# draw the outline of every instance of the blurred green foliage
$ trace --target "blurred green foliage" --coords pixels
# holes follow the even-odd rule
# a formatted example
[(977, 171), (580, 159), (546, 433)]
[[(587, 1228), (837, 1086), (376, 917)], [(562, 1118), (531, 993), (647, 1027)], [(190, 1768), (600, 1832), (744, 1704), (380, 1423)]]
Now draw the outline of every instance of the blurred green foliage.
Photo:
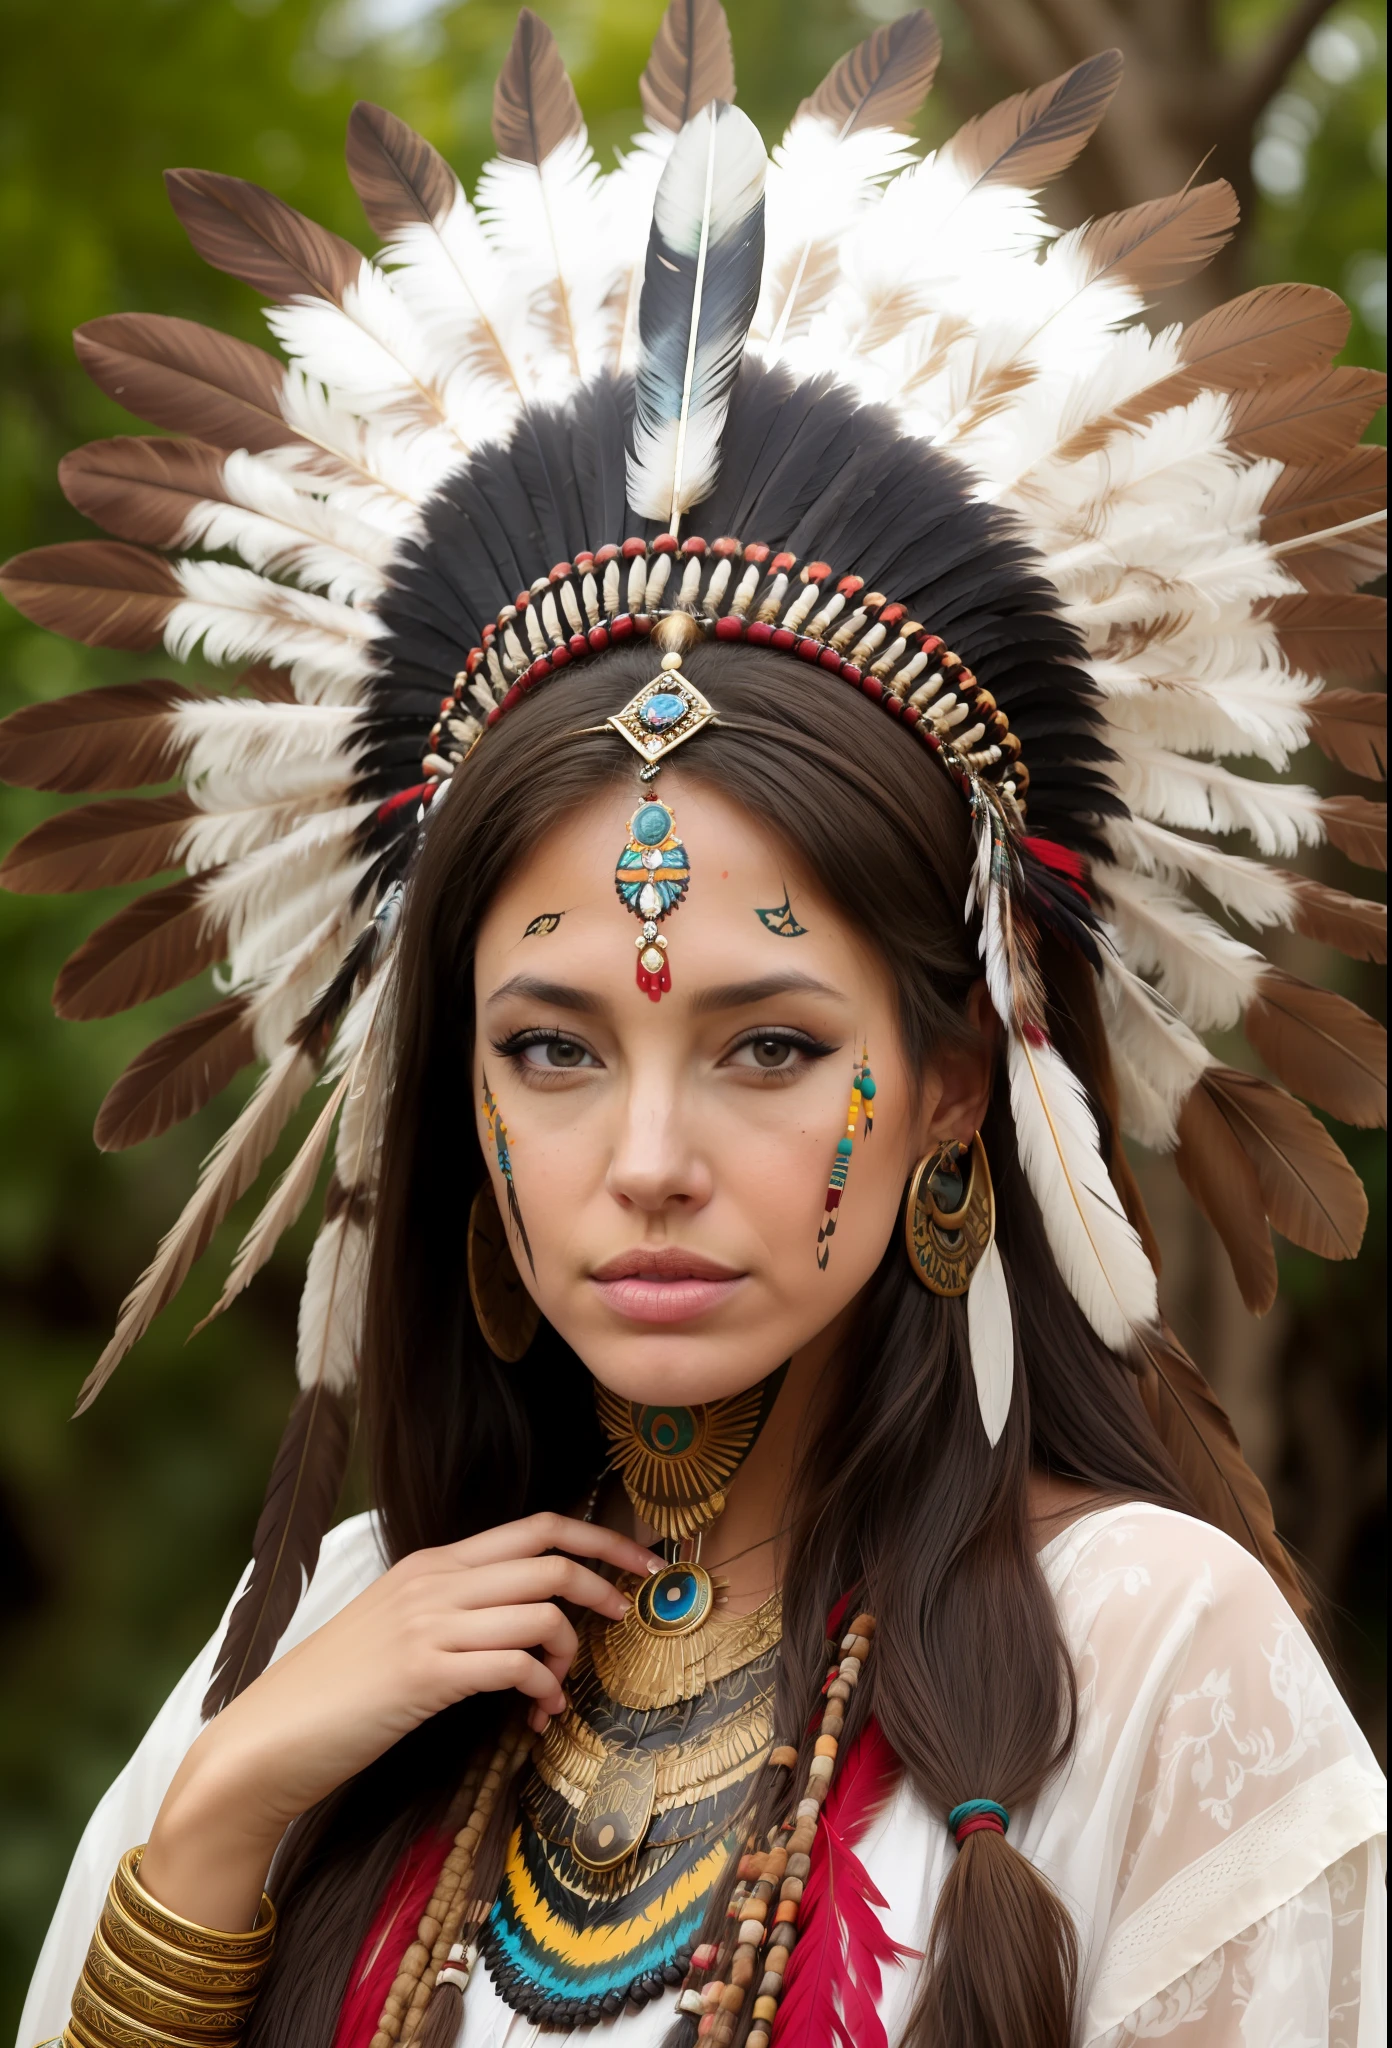
[[(308, 1238), (298, 1231), (238, 1309), (184, 1350), (185, 1334), (210, 1304), (251, 1205), (236, 1213), (176, 1307), (160, 1321), (89, 1416), (70, 1426), (72, 1399), (111, 1325), (122, 1294), (178, 1208), (222, 1119), (206, 1114), (136, 1155), (97, 1155), (89, 1131), (104, 1089), (142, 1045), (199, 1001), (188, 989), (130, 1016), (78, 1027), (53, 1020), (47, 994), (62, 960), (123, 898), (0, 900), (0, 1297), (4, 1350), (0, 1444), (0, 1813), (0, 2035), (7, 2032), (79, 1829), (176, 1674), (211, 1629), (245, 1556), (271, 1454), (291, 1391), (296, 1271)], [(77, 322), (123, 308), (175, 313), (265, 339), (253, 294), (194, 259), (164, 199), (159, 175), (167, 165), (206, 165), (264, 182), (342, 234), (367, 240), (340, 158), (345, 117), (358, 96), (385, 102), (434, 139), (468, 178), (487, 154), (491, 87), (512, 30), (513, 0), (477, 0), (444, 9), (408, 0), (4, 0), (0, 136), (0, 555), (90, 531), (58, 494), (54, 470), (66, 448), (132, 426), (77, 370), (69, 338)], [(1379, 125), (1384, 65), (1377, 11), (1363, 0), (1335, 16), (1360, 25), (1357, 67), (1298, 65), (1285, 126), (1304, 130), (1301, 177), (1263, 200), (1246, 256), (1252, 280), (1289, 274), (1350, 289), (1360, 303), (1352, 354), (1377, 357), (1376, 251), (1381, 247)], [(896, 6), (835, 0), (765, 0), (731, 11), (743, 105), (773, 135), (836, 57)], [(640, 125), (636, 86), (661, 0), (546, 0), (602, 159)], [(32, 629), (6, 609), (0, 619), (0, 710), (170, 665), (70, 645)], [(1363, 1340), (1377, 1345), (1376, 1279), (1295, 1261), (1297, 1311), (1321, 1346), (1355, 1303)], [(974, 109), (951, 85), (954, 55), (990, 86), (961, 18), (942, 8), (949, 60), (925, 125), (930, 137)], [(53, 799), (0, 791), (0, 839), (6, 844), (54, 808)], [(1270, 0), (1244, 0), (1230, 14), (1239, 41), (1282, 11)], [(1358, 1159), (1381, 1183), (1380, 1150), (1365, 1140)]]

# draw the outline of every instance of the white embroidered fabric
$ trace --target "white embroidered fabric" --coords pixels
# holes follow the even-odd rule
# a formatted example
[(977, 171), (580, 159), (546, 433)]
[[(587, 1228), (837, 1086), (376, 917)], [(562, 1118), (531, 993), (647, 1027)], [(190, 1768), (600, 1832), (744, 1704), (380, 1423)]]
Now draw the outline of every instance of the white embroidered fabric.
[[(1013, 1814), (1008, 1839), (1055, 1884), (1077, 1923), (1082, 1967), (1077, 2048), (1131, 2048), (1134, 2043), (1173, 2039), (1177, 2048), (1376, 2048), (1386, 2042), (1385, 1787), (1374, 1757), (1313, 1646), (1266, 1573), (1246, 1552), (1207, 1525), (1167, 1510), (1129, 1504), (1084, 1516), (1040, 1554), (1078, 1674), (1079, 1732), (1071, 1760), (1030, 1807)], [(195, 1736), (215, 1648), (211, 1643), (169, 1698), (129, 1765), (98, 1807), (80, 1845), (40, 1959), (21, 2023), (18, 2048), (58, 2035), (110, 1875), (122, 1851), (145, 1838), (176, 1765)], [(955, 1850), (939, 1817), (902, 1786), (859, 1847), (869, 1874), (886, 1899), (889, 1933), (912, 1948), (925, 1950), (938, 1891)], [(358, 1517), (333, 1532), (282, 1648), (304, 1639), (383, 1569), (370, 1517)], [(520, 2048), (530, 2034), (479, 1971), (469, 1987), (457, 2048)], [(623, 2014), (602, 2031), (615, 2048), (656, 2048), (673, 2017), (667, 2001)], [(890, 2044), (900, 2044), (915, 1998), (911, 1965), (888, 1972), (881, 2007)]]

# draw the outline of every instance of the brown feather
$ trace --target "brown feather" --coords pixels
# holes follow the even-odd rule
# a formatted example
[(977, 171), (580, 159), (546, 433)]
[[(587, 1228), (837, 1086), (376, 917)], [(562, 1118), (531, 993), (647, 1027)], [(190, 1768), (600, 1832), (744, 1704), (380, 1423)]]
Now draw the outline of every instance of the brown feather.
[(189, 819), (199, 814), (189, 795), (182, 791), (152, 798), (124, 798), (77, 806), (48, 819), (23, 837), (0, 865), (0, 885), (17, 893), (58, 893), (98, 888), (147, 879), (182, 863), (180, 849)]
[(98, 928), (65, 964), (54, 987), (54, 1009), (62, 1019), (83, 1020), (114, 1015), (178, 986), (223, 959), (225, 935), (220, 921), (209, 918), (203, 901), (209, 879), (219, 870), (211, 870), (145, 894)]
[(1161, 1338), (1146, 1336), (1142, 1341), (1141, 1396), (1162, 1440), (1184, 1478), (1202, 1514), (1260, 1560), (1298, 1617), (1307, 1621), (1313, 1608), (1311, 1599), (1276, 1530), (1269, 1495), (1245, 1459), (1230, 1417), (1197, 1367), (1167, 1330)]
[(209, 264), (245, 282), (268, 299), (283, 300), (303, 296), (321, 296), (337, 304), (361, 276), (362, 254), (344, 239), (317, 225), (259, 186), (224, 174), (181, 168), (164, 173), (169, 198), (197, 253)]
[(189, 514), (195, 504), (208, 500), (226, 502), (223, 453), (197, 441), (153, 437), (125, 436), (89, 444), (66, 455), (59, 464), (59, 482), (70, 503), (82, 514), (123, 539), (166, 548), (182, 546)]
[(1193, 1088), (1180, 1113), (1175, 1161), (1183, 1185), (1224, 1244), (1245, 1305), (1256, 1316), (1267, 1313), (1275, 1299), (1278, 1285), (1277, 1265), (1261, 1193), (1254, 1166), (1230, 1125), (1202, 1086)]
[(317, 1565), (322, 1540), (330, 1525), (346, 1471), (351, 1434), (350, 1410), (341, 1396), (321, 1386), (301, 1392), (295, 1400), (279, 1446), (253, 1541), (250, 1577), (231, 1614), (202, 1708), (205, 1719), (216, 1715), (265, 1669)]
[(1262, 538), (1273, 544), (1324, 529), (1383, 509), (1386, 497), (1387, 451), (1382, 446), (1362, 445), (1322, 463), (1284, 467), (1267, 493), (1262, 512)]
[(1280, 597), (1268, 602), (1264, 614), (1276, 624), (1281, 647), (1291, 665), (1313, 675), (1376, 676), (1384, 672), (1386, 660), (1386, 599), (1361, 593), (1334, 597), (1305, 592)]
[(243, 994), (226, 999), (155, 1040), (119, 1076), (102, 1103), (94, 1127), (95, 1143), (104, 1151), (123, 1150), (157, 1136), (196, 1113), (223, 1090), (255, 1056), (254, 1032), (249, 999)]
[(1330, 596), (1347, 596), (1364, 590), (1386, 571), (1386, 526), (1325, 543), (1298, 544), (1281, 554), (1282, 565), (1309, 592)]
[(1382, 691), (1325, 690), (1306, 707), (1310, 737), (1329, 757), (1354, 772), (1371, 780), (1385, 780), (1387, 763), (1387, 698)]
[(198, 699), (200, 693), (180, 682), (163, 679), (107, 686), (20, 708), (0, 723), (0, 778), (16, 786), (60, 792), (134, 788), (164, 780), (177, 771), (188, 745), (179, 735), (173, 706)]
[(973, 185), (1007, 185), (1034, 191), (1067, 169), (1084, 148), (1104, 116), (1121, 79), (1123, 62), (1120, 51), (1105, 50), (1034, 90), (1015, 95), (963, 125), (945, 146), (945, 154)]
[(1386, 872), (1387, 840), (1386, 805), (1356, 796), (1340, 796), (1322, 799), (1319, 810), (1330, 842), (1356, 864)]
[(159, 1245), (154, 1258), (124, 1301), (116, 1329), (83, 1386), (77, 1408), (79, 1415), (91, 1405), (118, 1364), (177, 1292), (227, 1214), (256, 1177), (314, 1077), (316, 1061), (293, 1047), (284, 1049), (268, 1067), (244, 1109), (218, 1140), (204, 1163), (195, 1192)]
[(1319, 465), (1352, 449), (1385, 399), (1385, 376), (1359, 368), (1341, 367), (1314, 371), (1264, 384), (1235, 398), (1228, 438), (1231, 447), (1248, 456), (1269, 456), (1291, 465)]
[(1166, 198), (1144, 203), (1092, 221), (1079, 232), (1078, 246), (1091, 279), (1114, 277), (1146, 295), (1178, 283), (1211, 261), (1237, 228), (1239, 210), (1235, 192), (1224, 179), (1206, 185), (1190, 187)]
[(284, 365), (264, 350), (196, 323), (165, 316), (128, 313), (99, 318), (75, 330), (74, 346), (79, 362), (99, 388), (130, 412), (149, 423), (189, 435), (221, 449), (260, 452), (294, 443), (299, 438), (280, 415), (279, 400), (285, 378)]
[(1294, 1243), (1328, 1259), (1345, 1259), (1357, 1256), (1366, 1226), (1368, 1207), (1362, 1184), (1324, 1126), (1300, 1103), (1280, 1089), (1252, 1075), (1216, 1065), (1205, 1071), (1198, 1085), (1206, 1091), (1247, 1154), (1255, 1170), (1267, 1216), (1275, 1229)]
[(733, 104), (736, 96), (736, 81), (729, 26), (720, 0), (669, 0), (656, 34), (639, 86), (644, 116), (651, 127), (676, 131), (715, 99)]
[(404, 227), (417, 222), (434, 223), (450, 208), (456, 188), (455, 176), (438, 152), (396, 115), (363, 100), (353, 107), (347, 128), (346, 157), (349, 175), (371, 226), (385, 240), (390, 240)]
[(941, 36), (931, 16), (920, 8), (880, 27), (839, 60), (812, 95), (800, 102), (798, 116), (811, 115), (830, 123), (842, 137), (870, 127), (907, 131), (931, 88), (941, 55)]
[(242, 672), (238, 680), (251, 695), (263, 702), (280, 703), (293, 703), (297, 701), (292, 681), (286, 673), (267, 664), (258, 664)]
[(539, 166), (559, 145), (582, 131), (583, 121), (579, 104), (550, 29), (526, 6), (520, 10), (511, 47), (494, 89), (492, 130), (496, 148), (502, 157)]
[(75, 541), (34, 549), (11, 559), (0, 571), (0, 592), (30, 621), (85, 644), (143, 651), (158, 644), (170, 612), (183, 593), (173, 570), (161, 557), (117, 541)]
[(1386, 1126), (1386, 1031), (1381, 1024), (1337, 993), (1311, 985), (1273, 966), (1260, 977), (1259, 993), (1243, 1013), (1247, 1041), (1288, 1089), (1345, 1122), (1361, 1127)]
[(1285, 876), (1295, 892), (1294, 929), (1309, 939), (1335, 948), (1351, 958), (1385, 964), (1387, 956), (1387, 905), (1382, 902), (1372, 902), (1331, 887), (1307, 877), (1292, 873)]

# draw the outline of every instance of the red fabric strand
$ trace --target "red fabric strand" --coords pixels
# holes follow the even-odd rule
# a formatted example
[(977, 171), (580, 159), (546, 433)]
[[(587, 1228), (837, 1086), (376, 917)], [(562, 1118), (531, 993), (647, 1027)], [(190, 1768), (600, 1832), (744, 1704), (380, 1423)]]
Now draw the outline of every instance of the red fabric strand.
[(354, 1962), (333, 2042), (333, 2048), (368, 2048), (402, 1957), (433, 1895), (435, 1885), (451, 1844), (451, 1836), (434, 1828), (418, 1838), (403, 1855), (385, 1891), (381, 1905)]
[(902, 1767), (873, 1717), (846, 1756), (823, 1807), (811, 1851), (811, 1866), (801, 1901), (798, 1940), (791, 1954), (772, 2034), (772, 2048), (887, 2048), (886, 2032), (878, 2010), (883, 1967), (918, 1958), (918, 1953), (890, 1939), (879, 1916), (887, 1904), (852, 1848), (865, 1834), (895, 1788)]

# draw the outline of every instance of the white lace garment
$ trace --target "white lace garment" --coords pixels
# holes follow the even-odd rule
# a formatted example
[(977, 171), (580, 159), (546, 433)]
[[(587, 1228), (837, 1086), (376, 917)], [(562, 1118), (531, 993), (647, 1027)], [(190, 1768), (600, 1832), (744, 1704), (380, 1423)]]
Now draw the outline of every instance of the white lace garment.
[[(1166, 2039), (1181, 2048), (1381, 2048), (1385, 2040), (1385, 1785), (1372, 1753), (1306, 1634), (1261, 1566), (1220, 1532), (1169, 1510), (1130, 1505), (1085, 1515), (1040, 1554), (1077, 1667), (1080, 1715), (1074, 1755), (1033, 1805), (1012, 1815), (1009, 1840), (1055, 1884), (1077, 1923), (1082, 1969), (1077, 2048), (1117, 2048)], [(18, 2048), (58, 2036), (110, 1876), (123, 1850), (145, 1839), (175, 1767), (196, 1734), (215, 1647), (211, 1643), (177, 1687), (86, 1829), (40, 1958), (21, 2024)], [(859, 1855), (888, 1903), (886, 1923), (894, 1938), (922, 1951), (942, 1877), (955, 1853), (942, 1820), (902, 1787), (860, 1845)], [(334, 1530), (282, 1647), (305, 1638), (382, 1571), (372, 1520), (362, 1515)], [(470, 1984), (457, 2048), (528, 2048), (534, 2032), (501, 2002), (481, 1969)], [(594, 2048), (656, 2048), (673, 2016), (669, 1999), (593, 2030)], [(890, 2044), (899, 2044), (914, 2000), (913, 1964), (887, 1972), (881, 2008)]]

